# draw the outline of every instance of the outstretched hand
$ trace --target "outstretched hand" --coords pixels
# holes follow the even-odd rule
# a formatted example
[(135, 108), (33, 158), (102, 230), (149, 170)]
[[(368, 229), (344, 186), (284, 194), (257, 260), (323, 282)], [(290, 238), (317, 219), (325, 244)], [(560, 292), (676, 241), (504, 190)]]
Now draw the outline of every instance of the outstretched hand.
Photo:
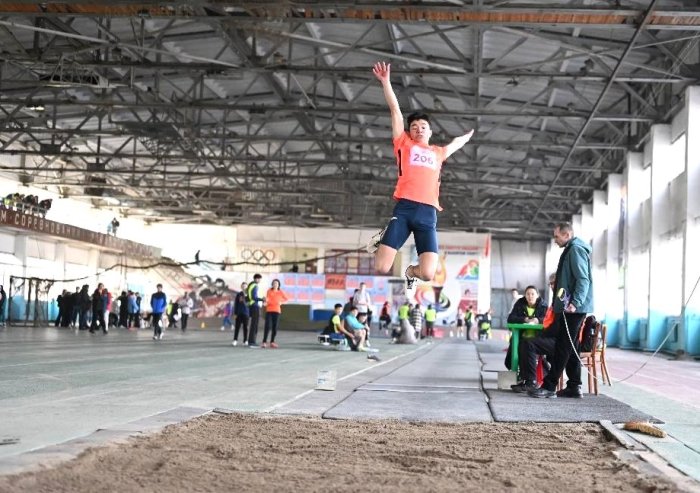
[(376, 62), (373, 68), (373, 72), (375, 76), (380, 82), (384, 83), (390, 79), (390, 64), (383, 62)]

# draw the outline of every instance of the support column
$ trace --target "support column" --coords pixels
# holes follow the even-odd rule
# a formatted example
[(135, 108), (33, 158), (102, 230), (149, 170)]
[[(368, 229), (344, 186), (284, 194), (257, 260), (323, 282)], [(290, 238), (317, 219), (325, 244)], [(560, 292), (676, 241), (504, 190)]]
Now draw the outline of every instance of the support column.
[[(9, 308), (11, 316), (11, 320), (16, 321), (25, 319), (26, 311), (26, 295), (28, 283), (24, 280), (24, 287), (16, 292), (11, 285), (12, 293), (7, 294), (12, 296), (12, 302)], [(21, 264), (21, 276), (26, 277), (27, 273), (28, 253), (27, 236), (22, 234), (15, 235), (14, 254)], [(8, 303), (11, 301), (8, 299)]]
[(649, 230), (645, 225), (644, 216), (644, 203), (649, 187), (648, 176), (643, 171), (643, 153), (628, 153), (625, 174), (626, 187), (623, 196), (626, 206), (624, 238), (624, 253), (625, 257), (624, 278), (624, 308), (625, 312), (623, 328), (620, 332), (620, 348), (638, 348), (640, 343), (640, 328), (646, 333), (646, 321), (648, 314), (648, 290), (649, 268), (648, 254)]
[(606, 275), (607, 243), (606, 239), (607, 231), (607, 211), (606, 194), (602, 191), (594, 191), (593, 197), (592, 212), (593, 221), (592, 228), (592, 240), (591, 244), (592, 248), (591, 260), (593, 297), (594, 303), (594, 313), (599, 321), (605, 319), (607, 311), (606, 286)]
[(700, 86), (686, 88), (687, 129), (686, 134), (686, 161), (685, 165), (686, 181), (686, 198), (685, 222), (683, 233), (682, 299), (684, 304), (689, 299), (688, 305), (683, 307), (679, 335), (678, 347), (688, 353), (695, 355), (700, 354), (700, 284), (696, 289), (689, 301), (692, 292), (700, 275), (700, 224), (700, 187), (700, 142), (697, 137), (700, 133)]
[(668, 282), (673, 282), (668, 275), (673, 258), (669, 258), (668, 240), (665, 236), (671, 223), (670, 204), (668, 198), (669, 168), (669, 161), (671, 154), (671, 125), (652, 125), (650, 142), (651, 150), (651, 228), (649, 254), (649, 303), (648, 326), (646, 338), (641, 337), (641, 348), (654, 352), (666, 335), (666, 320), (669, 315), (669, 295), (668, 291), (671, 287)]
[(593, 217), (593, 209), (592, 204), (583, 204), (581, 214), (581, 227), (579, 232), (574, 229), (575, 235), (585, 242), (591, 244), (592, 242), (594, 226)]
[(606, 302), (605, 322), (607, 326), (607, 345), (616, 346), (620, 344), (620, 322), (624, 317), (624, 280), (621, 268), (624, 261), (623, 235), (622, 226), (624, 203), (622, 199), (623, 185), (623, 177), (619, 174), (612, 174), (608, 176), (607, 198), (607, 220), (605, 280), (605, 288), (602, 294)]
[(571, 222), (575, 235), (580, 236), (581, 236), (582, 232), (582, 214), (576, 214), (572, 216)]

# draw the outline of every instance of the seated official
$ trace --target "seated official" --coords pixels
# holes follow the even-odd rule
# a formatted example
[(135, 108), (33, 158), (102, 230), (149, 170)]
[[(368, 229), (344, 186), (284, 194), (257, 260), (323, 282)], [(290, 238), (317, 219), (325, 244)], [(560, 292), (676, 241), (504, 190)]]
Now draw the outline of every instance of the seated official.
[[(553, 358), (557, 337), (557, 331), (553, 328), (549, 328), (553, 323), (545, 323), (545, 330), (533, 338), (521, 341), (519, 356), (521, 382), (511, 387), (514, 392), (524, 393), (531, 389), (537, 388), (536, 375), (537, 359), (538, 355), (543, 355), (549, 359)], [(578, 398), (582, 397), (581, 366), (579, 358), (572, 355), (567, 362), (565, 369), (568, 379), (566, 388), (557, 392), (557, 397), (569, 397)], [(577, 355), (579, 351), (579, 343), (584, 332), (589, 331), (596, 322), (595, 316), (591, 315), (584, 320), (578, 333), (578, 337), (573, 341)]]
[[(542, 324), (544, 320), (547, 309), (546, 302), (539, 297), (538, 290), (533, 286), (528, 286), (525, 291), (524, 295), (516, 301), (507, 319), (507, 323), (512, 324)], [(505, 367), (510, 370), (515, 371), (518, 369), (510, 368), (512, 348), (512, 338), (507, 351), (505, 362)], [(531, 338), (536, 335), (535, 331), (523, 331), (520, 340), (521, 346), (525, 339)]]
[(358, 310), (357, 307), (352, 307), (344, 319), (341, 330), (345, 336), (352, 351), (367, 351), (365, 344), (366, 335), (368, 330), (366, 323), (366, 314), (358, 314)]

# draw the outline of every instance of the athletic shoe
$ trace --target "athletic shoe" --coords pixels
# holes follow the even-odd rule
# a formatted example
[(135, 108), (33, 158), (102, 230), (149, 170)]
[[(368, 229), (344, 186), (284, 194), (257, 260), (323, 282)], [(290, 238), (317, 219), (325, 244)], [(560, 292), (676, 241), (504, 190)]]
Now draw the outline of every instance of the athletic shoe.
[(248, 346), (248, 344), (249, 346), (248, 341), (244, 341), (243, 344), (244, 346)]
[(268, 346), (267, 342), (263, 342), (261, 347), (263, 348), (267, 348)]
[(225, 331), (225, 326), (222, 326), (220, 330), (223, 331)]
[(235, 346), (233, 347), (237, 346), (237, 340), (233, 340), (232, 342), (232, 346)]
[(248, 344), (248, 348), (252, 349), (256, 349), (260, 348), (260, 346), (256, 344)]
[(362, 346), (360, 347), (358, 347), (357, 350), (361, 352), (367, 352), (369, 351), (366, 347)]
[(154, 341), (158, 339), (157, 336), (154, 335), (152, 338)]
[(393, 220), (397, 219), (396, 217), (392, 217), (387, 225), (380, 231), (371, 237), (367, 244), (365, 248), (368, 253), (373, 254), (378, 250), (381, 240), (389, 225)]
[(158, 337), (160, 339), (158, 340), (162, 340), (163, 339), (163, 335), (165, 334), (161, 333), (160, 333)]
[(273, 342), (270, 343), (270, 348), (274, 348), (274, 349), (278, 348), (278, 347), (277, 343)]
[(410, 266), (406, 269), (405, 273), (406, 283), (406, 290), (410, 290), (409, 291), (413, 289), (417, 279), (413, 277), (409, 277), (407, 273)]

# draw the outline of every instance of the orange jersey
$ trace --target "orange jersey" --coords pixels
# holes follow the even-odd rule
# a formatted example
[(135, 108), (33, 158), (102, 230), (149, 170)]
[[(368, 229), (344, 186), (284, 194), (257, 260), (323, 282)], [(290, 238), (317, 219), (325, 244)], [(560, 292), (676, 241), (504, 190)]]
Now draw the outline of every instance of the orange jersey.
[(399, 137), (394, 140), (394, 153), (397, 159), (398, 173), (398, 181), (393, 196), (395, 200), (404, 199), (430, 205), (441, 211), (439, 200), (440, 175), (442, 164), (446, 157), (446, 148), (434, 145), (426, 146), (412, 140), (406, 131)]
[(282, 290), (278, 290), (268, 289), (266, 296), (266, 304), (267, 302), (266, 310), (267, 312), (276, 313), (281, 313), (281, 304), (288, 301), (288, 297)]

